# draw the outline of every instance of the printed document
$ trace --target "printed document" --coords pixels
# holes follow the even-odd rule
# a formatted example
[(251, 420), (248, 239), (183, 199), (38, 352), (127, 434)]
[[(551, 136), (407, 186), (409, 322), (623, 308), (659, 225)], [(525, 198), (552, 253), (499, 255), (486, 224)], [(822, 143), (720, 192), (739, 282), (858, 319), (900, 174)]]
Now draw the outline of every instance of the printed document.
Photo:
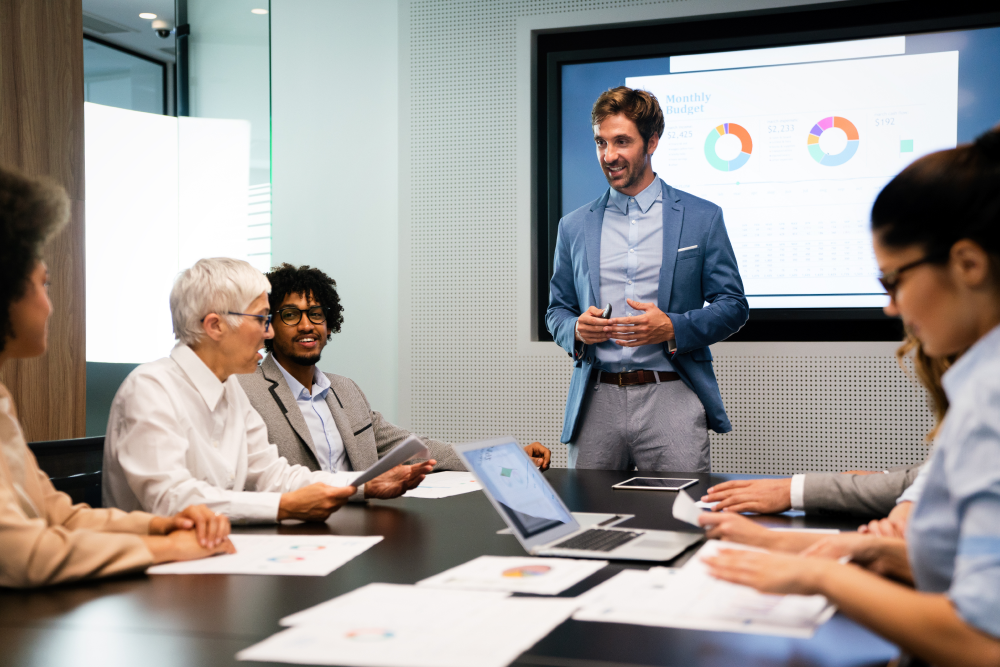
[(817, 628), (834, 614), (835, 609), (824, 596), (774, 595), (760, 593), (748, 587), (718, 580), (711, 576), (701, 558), (718, 553), (719, 548), (732, 549), (761, 550), (741, 545), (711, 540), (681, 568), (674, 569), (658, 567), (646, 571), (626, 570), (579, 597), (581, 607), (573, 616), (574, 620), (631, 624), (810, 638)]
[(283, 621), (295, 621), (295, 625), (237, 654), (237, 659), (270, 662), (368, 667), (504, 667), (567, 619), (578, 603), (573, 599), (515, 598), (499, 592), (464, 591), (386, 584), (372, 584)]
[(607, 565), (607, 561), (563, 558), (543, 558), (482, 556), (421, 581), (416, 585), (440, 588), (503, 591), (544, 595), (556, 595), (585, 579)]
[(472, 474), (460, 471), (444, 471), (427, 475), (423, 482), (417, 487), (405, 493), (403, 497), (414, 498), (443, 498), (481, 490), (481, 487)]
[(308, 576), (325, 576), (382, 540), (382, 536), (262, 535), (232, 534), (230, 538), (237, 549), (237, 554), (216, 556), (198, 560), (170, 563), (151, 567), (146, 571), (150, 574), (254, 574)]

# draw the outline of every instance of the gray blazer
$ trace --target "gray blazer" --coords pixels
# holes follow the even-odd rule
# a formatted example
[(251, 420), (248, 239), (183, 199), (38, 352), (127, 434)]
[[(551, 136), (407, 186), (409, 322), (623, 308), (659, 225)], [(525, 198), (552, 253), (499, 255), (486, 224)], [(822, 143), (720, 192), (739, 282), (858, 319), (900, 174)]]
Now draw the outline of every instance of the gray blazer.
[[(312, 470), (320, 470), (316, 446), (296, 401), (281, 371), (271, 355), (267, 356), (255, 373), (237, 376), (252, 405), (265, 421), (269, 440), (290, 463), (303, 465)], [(366, 469), (412, 433), (387, 422), (378, 411), (373, 411), (361, 389), (351, 379), (333, 374), (326, 374), (332, 384), (326, 400), (343, 441), (347, 457), (352, 469), (358, 471)], [(450, 444), (435, 440), (423, 439), (437, 463), (435, 470), (465, 470), (464, 466)]]
[(805, 475), (804, 494), (804, 504), (806, 512), (837, 512), (884, 517), (895, 507), (896, 500), (914, 481), (922, 464), (917, 464), (883, 474), (861, 475), (834, 473), (810, 473)]

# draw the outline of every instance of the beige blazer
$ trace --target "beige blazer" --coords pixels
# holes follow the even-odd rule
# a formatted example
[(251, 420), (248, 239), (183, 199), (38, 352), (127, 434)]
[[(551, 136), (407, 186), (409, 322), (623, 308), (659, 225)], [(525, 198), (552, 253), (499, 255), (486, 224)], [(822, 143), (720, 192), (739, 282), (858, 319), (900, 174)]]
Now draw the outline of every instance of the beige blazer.
[[(320, 470), (316, 448), (301, 411), (273, 356), (269, 354), (255, 373), (237, 376), (251, 404), (265, 422), (269, 441), (277, 446), (279, 453), (291, 464), (303, 465), (312, 470)], [(326, 399), (343, 442), (352, 471), (366, 470), (394, 447), (410, 436), (410, 432), (389, 422), (378, 412), (372, 409), (360, 387), (352, 380), (343, 376), (326, 373), (332, 387)], [(435, 470), (465, 470), (464, 465), (449, 443), (423, 438), (436, 462)]]
[(39, 586), (143, 570), (152, 564), (152, 555), (138, 535), (147, 534), (152, 515), (141, 512), (126, 513), (115, 509), (93, 509), (85, 504), (73, 505), (68, 495), (55, 490), (47, 476), (39, 469), (35, 458), (26, 445), (9, 391), (0, 383), (0, 586), (21, 588)]

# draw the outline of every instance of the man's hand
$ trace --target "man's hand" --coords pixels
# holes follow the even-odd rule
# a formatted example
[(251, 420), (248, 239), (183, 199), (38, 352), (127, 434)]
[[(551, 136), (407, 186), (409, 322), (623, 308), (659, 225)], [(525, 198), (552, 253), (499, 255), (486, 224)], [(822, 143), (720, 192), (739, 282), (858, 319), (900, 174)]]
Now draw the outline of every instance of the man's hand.
[(745, 517), (735, 513), (715, 514), (703, 512), (699, 517), (699, 524), (706, 528), (706, 538), (728, 541), (771, 549), (774, 533)]
[(722, 483), (708, 489), (707, 494), (700, 499), (705, 503), (718, 502), (714, 507), (712, 511), (753, 512), (764, 514), (785, 512), (791, 508), (791, 478), (779, 479), (735, 480)]
[(209, 549), (216, 547), (226, 540), (230, 532), (230, 522), (226, 516), (217, 514), (204, 505), (192, 505), (171, 517), (153, 517), (149, 526), (149, 535), (165, 535), (178, 530), (187, 530), (194, 529), (199, 543), (202, 547)]
[(645, 345), (662, 343), (675, 339), (675, 332), (670, 318), (653, 303), (645, 303), (627, 299), (627, 304), (636, 310), (643, 311), (643, 315), (606, 319), (607, 325), (606, 329), (610, 331), (610, 339), (614, 340), (616, 344), (625, 347), (634, 347)]
[(279, 505), (277, 520), (294, 519), (305, 521), (324, 521), (335, 511), (345, 504), (348, 500), (357, 490), (355, 486), (339, 487), (334, 487), (321, 483), (315, 483), (294, 491), (282, 494)]
[(364, 485), (365, 498), (389, 499), (399, 497), (407, 491), (416, 487), (423, 481), (426, 475), (432, 471), (436, 461), (432, 459), (427, 461), (411, 465), (398, 465), (382, 475), (371, 480)]
[(542, 472), (549, 469), (551, 453), (549, 449), (545, 447), (539, 442), (534, 442), (524, 448), (525, 453), (531, 458), (534, 463)]
[(219, 544), (207, 548), (201, 545), (198, 537), (194, 530), (182, 530), (176, 530), (165, 536), (155, 535), (143, 536), (142, 538), (153, 557), (154, 564), (166, 562), (198, 559), (217, 554), (225, 553), (230, 554), (236, 553), (236, 549), (227, 536)]
[(607, 326), (610, 320), (601, 317), (603, 311), (595, 306), (590, 306), (587, 311), (579, 316), (576, 326), (576, 339), (588, 345), (600, 343), (609, 340), (609, 335)]
[(909, 515), (912, 509), (913, 503), (909, 501), (904, 501), (896, 505), (886, 518), (879, 520), (873, 520), (859, 527), (857, 532), (870, 534), (877, 537), (894, 538), (904, 538)]

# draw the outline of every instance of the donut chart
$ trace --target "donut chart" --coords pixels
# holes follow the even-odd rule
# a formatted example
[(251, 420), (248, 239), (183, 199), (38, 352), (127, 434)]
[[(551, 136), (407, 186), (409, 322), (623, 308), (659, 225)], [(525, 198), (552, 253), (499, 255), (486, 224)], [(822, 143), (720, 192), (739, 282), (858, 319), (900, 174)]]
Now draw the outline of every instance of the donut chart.
[[(824, 166), (839, 166), (850, 160), (857, 151), (859, 143), (859, 134), (854, 124), (846, 118), (834, 116), (821, 119), (811, 130), (807, 142), (809, 152), (815, 161)], [(847, 145), (841, 152), (833, 155), (825, 153), (819, 144), (820, 138), (824, 132), (835, 127), (843, 131), (847, 137)]]
[(551, 570), (551, 566), (541, 565), (526, 565), (505, 570), (502, 574), (503, 577), (516, 578), (527, 578), (545, 575)]
[[(735, 123), (725, 123), (712, 129), (707, 136), (704, 148), (705, 156), (710, 165), (721, 172), (735, 171), (744, 165), (749, 159), (752, 152), (752, 140), (746, 129)], [(716, 145), (719, 139), (728, 134), (734, 135), (741, 140), (741, 151), (737, 157), (727, 161), (719, 157), (716, 151)]]

